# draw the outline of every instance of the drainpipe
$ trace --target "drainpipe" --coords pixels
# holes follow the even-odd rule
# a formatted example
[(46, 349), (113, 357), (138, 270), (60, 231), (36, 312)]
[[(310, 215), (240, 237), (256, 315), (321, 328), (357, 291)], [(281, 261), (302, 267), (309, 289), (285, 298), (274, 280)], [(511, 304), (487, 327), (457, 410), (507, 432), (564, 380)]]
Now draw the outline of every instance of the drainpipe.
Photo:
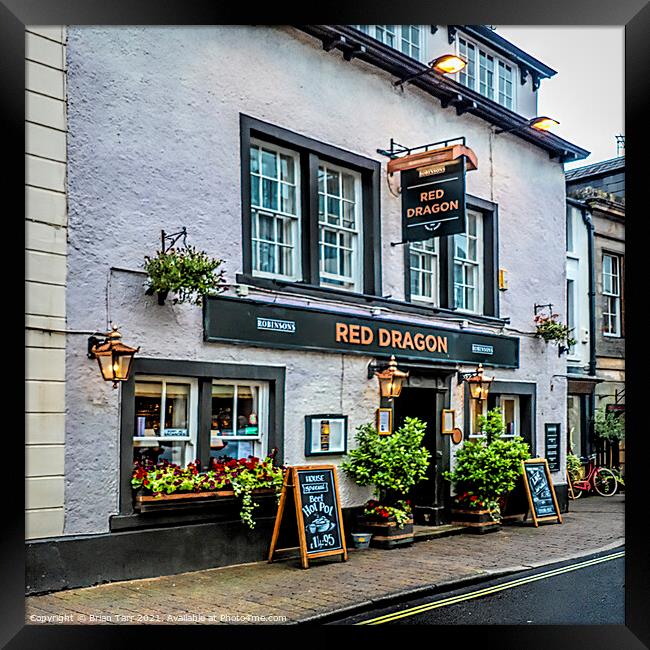
[(589, 375), (595, 376), (596, 372), (596, 307), (595, 254), (595, 229), (591, 215), (584, 203), (581, 207), (581, 214), (588, 231), (588, 253), (589, 275), (589, 320), (590, 332), (589, 349), (590, 353), (589, 368)]

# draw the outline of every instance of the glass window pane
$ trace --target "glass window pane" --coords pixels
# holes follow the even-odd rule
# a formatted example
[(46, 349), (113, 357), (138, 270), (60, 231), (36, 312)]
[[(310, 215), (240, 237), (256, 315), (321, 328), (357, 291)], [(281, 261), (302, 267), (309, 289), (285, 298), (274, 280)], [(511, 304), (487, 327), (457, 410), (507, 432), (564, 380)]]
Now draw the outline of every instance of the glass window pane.
[(328, 215), (336, 217), (332, 222), (334, 223), (338, 222), (338, 218), (340, 215), (340, 202), (338, 198), (328, 197), (327, 202), (327, 207)]
[(254, 146), (250, 147), (250, 167), (251, 173), (255, 174), (259, 174), (259, 148)]
[(189, 400), (190, 386), (186, 384), (177, 384), (167, 383), (165, 395), (165, 429), (162, 435), (169, 436), (187, 436), (189, 433), (189, 426), (188, 422), (189, 414)]
[(212, 391), (211, 431), (213, 435), (232, 435), (233, 431), (234, 385), (224, 385), (212, 384)]
[(274, 219), (272, 216), (264, 214), (258, 214), (259, 230), (259, 238), (263, 240), (269, 241), (273, 241), (275, 239), (274, 232)]
[(260, 206), (259, 178), (254, 176), (250, 178), (251, 182), (251, 204), (256, 207)]
[(275, 247), (274, 245), (263, 242), (259, 244), (259, 270), (263, 272), (274, 273), (275, 271)]
[(331, 195), (340, 196), (339, 185), (339, 175), (337, 172), (327, 169), (327, 193)]
[(262, 148), (261, 158), (262, 168), (262, 174), (269, 177), (273, 178), (277, 178), (277, 160), (276, 153)]
[(318, 190), (321, 194), (325, 192), (325, 171), (323, 167), (319, 166), (318, 171)]
[(281, 179), (284, 181), (292, 184), (295, 183), (295, 176), (294, 169), (295, 167), (293, 158), (284, 154), (280, 154), (281, 170)]
[(455, 249), (455, 257), (467, 259), (467, 238), (463, 235), (455, 235), (454, 239)]
[(248, 435), (257, 436), (259, 431), (258, 424), (258, 417), (259, 413), (258, 404), (258, 387), (238, 385), (237, 390), (237, 435)]
[(295, 187), (283, 184), (281, 186), (281, 195), (282, 199), (281, 204), (281, 211), (290, 214), (296, 214), (295, 195)]
[(344, 214), (343, 215), (343, 227), (354, 229), (355, 225), (355, 205), (352, 203), (347, 201), (343, 201)]
[(262, 181), (262, 206), (267, 209), (276, 210), (278, 206), (277, 187), (277, 182), (263, 178)]
[(349, 200), (354, 201), (355, 197), (355, 180), (353, 176), (349, 174), (342, 174), (343, 188), (343, 197)]
[(160, 435), (160, 425), (161, 415), (160, 411), (162, 402), (162, 382), (155, 382), (135, 381), (135, 417), (134, 436), (139, 437), (155, 437)]

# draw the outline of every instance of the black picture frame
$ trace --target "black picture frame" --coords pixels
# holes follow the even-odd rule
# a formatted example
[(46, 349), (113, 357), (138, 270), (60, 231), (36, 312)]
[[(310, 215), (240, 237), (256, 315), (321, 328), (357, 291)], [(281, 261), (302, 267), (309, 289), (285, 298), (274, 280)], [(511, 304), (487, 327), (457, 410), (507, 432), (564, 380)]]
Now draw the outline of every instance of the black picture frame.
[[(254, 7), (248, 5), (218, 4), (202, 0), (192, 3), (170, 0), (165, 3), (98, 2), (91, 0), (69, 0), (64, 3), (51, 0), (4, 0), (0, 8), (3, 111), (5, 122), (4, 156), (15, 163), (6, 167), (6, 201), (13, 194), (17, 206), (24, 204), (24, 73), (24, 25), (84, 24), (89, 25), (127, 25), (245, 23), (289, 24), (317, 22), (316, 5)], [(524, 647), (530, 650), (573, 648), (588, 645), (593, 649), (638, 648), (650, 644), (650, 565), (644, 519), (646, 487), (642, 482), (643, 446), (640, 438), (627, 440), (629, 474), (626, 478), (626, 625), (606, 626), (452, 626), (436, 628), (436, 639), (447, 633), (451, 641), (464, 647)], [(650, 8), (645, 0), (620, 0), (616, 3), (595, 3), (585, 0), (557, 4), (525, 3), (513, 0), (487, 4), (478, 0), (459, 0), (443, 9), (446, 22), (546, 25), (625, 25), (626, 130), (629, 136), (642, 135), (647, 119), (647, 67), (649, 59)], [(108, 648), (140, 634), (149, 641), (168, 630), (114, 626), (29, 626), (24, 621), (24, 504), (19, 487), (5, 503), (3, 546), (0, 563), (3, 579), (0, 614), (0, 646), (13, 648), (32, 647), (81, 647)], [(397, 11), (395, 6), (361, 1), (329, 12), (328, 19), (338, 23), (373, 22), (380, 23), (401, 18), (403, 22), (426, 24), (431, 20), (431, 7), (426, 3), (402, 3)], [(641, 137), (629, 137), (626, 148), (626, 208), (643, 215), (642, 201), (648, 155)], [(645, 425), (642, 355), (632, 355), (626, 362), (626, 407), (630, 429), (642, 430)], [(643, 219), (627, 223), (626, 279), (645, 277)], [(646, 332), (645, 306), (640, 299), (626, 305), (626, 338), (629, 349), (643, 348)], [(25, 448), (19, 436), (7, 437), (7, 456), (21, 458)], [(19, 307), (8, 311), (8, 320), (16, 325), (17, 336), (23, 336), (24, 320)], [(297, 637), (304, 634), (297, 626), (281, 628), (284, 641), (291, 636), (292, 628)], [(241, 629), (220, 628), (220, 636), (241, 635)], [(15, 381), (18, 403), (24, 398), (23, 389)], [(269, 627), (258, 629), (268, 639)], [(368, 627), (364, 628), (364, 639), (372, 632)], [(353, 631), (348, 628), (341, 630), (347, 636)], [(255, 634), (254, 628), (248, 628), (247, 635)], [(21, 288), (18, 304), (24, 299)]]
[[(324, 456), (338, 456), (347, 454), (348, 426), (348, 416), (343, 414), (310, 414), (305, 416), (305, 457)], [(343, 428), (343, 447), (341, 448), (327, 450), (313, 451), (314, 427), (316, 421), (323, 421), (326, 420), (334, 420), (342, 422)]]

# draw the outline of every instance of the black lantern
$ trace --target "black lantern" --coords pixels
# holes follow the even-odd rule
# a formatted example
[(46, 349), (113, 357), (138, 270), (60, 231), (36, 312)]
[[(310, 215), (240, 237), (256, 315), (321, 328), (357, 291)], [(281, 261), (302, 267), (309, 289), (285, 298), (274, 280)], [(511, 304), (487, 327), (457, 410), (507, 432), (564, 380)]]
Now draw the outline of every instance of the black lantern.
[(117, 388), (118, 382), (128, 381), (134, 355), (141, 349), (128, 346), (121, 342), (121, 334), (117, 327), (113, 327), (111, 332), (107, 333), (103, 340), (91, 335), (88, 340), (88, 357), (97, 359), (102, 376), (104, 380), (113, 382), (113, 388)]

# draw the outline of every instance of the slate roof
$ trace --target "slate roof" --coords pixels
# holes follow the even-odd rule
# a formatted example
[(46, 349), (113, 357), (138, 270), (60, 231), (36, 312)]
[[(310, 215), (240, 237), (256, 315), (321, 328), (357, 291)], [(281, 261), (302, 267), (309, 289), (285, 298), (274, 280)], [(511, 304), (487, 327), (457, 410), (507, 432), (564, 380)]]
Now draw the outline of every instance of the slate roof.
[(581, 179), (610, 173), (624, 169), (625, 165), (625, 156), (618, 157), (595, 163), (581, 167), (572, 169), (565, 172), (565, 177), (567, 182), (573, 181)]

